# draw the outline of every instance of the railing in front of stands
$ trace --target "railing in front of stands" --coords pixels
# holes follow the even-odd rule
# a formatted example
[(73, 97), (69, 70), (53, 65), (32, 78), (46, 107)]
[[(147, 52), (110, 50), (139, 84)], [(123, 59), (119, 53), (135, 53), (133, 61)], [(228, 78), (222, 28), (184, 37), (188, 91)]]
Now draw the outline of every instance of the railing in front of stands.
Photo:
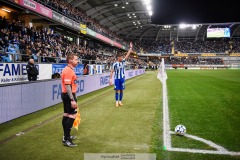
[[(31, 55), (21, 54), (5, 53), (7, 54), (2, 54), (2, 56), (0, 56), (2, 58), (1, 62), (10, 63), (29, 62), (29, 59), (34, 59), (35, 62), (40, 63), (66, 63), (66, 59), (65, 57), (59, 58), (61, 57), (55, 57), (41, 56)], [(80, 59), (79, 58), (79, 63), (87, 62), (85, 63), (89, 64), (93, 64), (98, 61), (94, 60)], [(99, 62), (99, 64), (102, 64), (102, 62)]]
[[(39, 64), (43, 63), (48, 64), (54, 63), (56, 64), (67, 63), (65, 57), (59, 58), (61, 57), (55, 57), (39, 56), (33, 55), (19, 54), (15, 54), (7, 52), (5, 53), (1, 53), (0, 56), (0, 62), (7, 63), (21, 63), (28, 62), (30, 58), (31, 59), (34, 59), (35, 62)], [(95, 60), (83, 59), (79, 58), (79, 64), (86, 64), (90, 65), (92, 64), (103, 65), (107, 66), (108, 70), (113, 65), (114, 61), (106, 60)], [(132, 63), (128, 61), (126, 63), (126, 69), (134, 69), (135, 67), (136, 66)]]

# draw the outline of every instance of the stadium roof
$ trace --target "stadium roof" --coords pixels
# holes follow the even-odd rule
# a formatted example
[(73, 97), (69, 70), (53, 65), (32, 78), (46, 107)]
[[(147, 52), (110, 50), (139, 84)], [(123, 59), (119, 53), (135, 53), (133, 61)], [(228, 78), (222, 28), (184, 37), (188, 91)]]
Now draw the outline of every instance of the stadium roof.
[[(67, 1), (76, 7), (79, 7), (85, 11), (86, 11), (87, 15), (94, 19), (96, 19), (102, 25), (107, 27), (112, 31), (117, 32), (118, 34), (122, 33), (126, 33), (126, 29), (132, 29), (136, 28), (137, 25), (145, 26), (151, 23), (151, 18), (148, 13), (146, 6), (142, 0), (89, 0), (69, 0)], [(133, 22), (138, 22), (135, 26)]]
[(148, 38), (152, 39), (171, 38), (179, 38), (177, 39), (186, 38), (204, 38), (208, 27), (216, 26), (217, 27), (230, 27), (232, 37), (240, 37), (240, 32), (239, 23), (232, 23), (210, 24), (195, 24), (194, 29), (192, 29), (192, 25), (187, 27), (184, 29), (180, 29), (179, 24), (161, 25), (152, 24), (150, 16), (145, 3), (147, 0), (88, 0), (66, 0), (71, 4), (76, 7), (78, 7), (85, 11), (88, 16), (98, 21), (102, 25), (121, 36), (126, 37), (133, 39), (137, 39)]

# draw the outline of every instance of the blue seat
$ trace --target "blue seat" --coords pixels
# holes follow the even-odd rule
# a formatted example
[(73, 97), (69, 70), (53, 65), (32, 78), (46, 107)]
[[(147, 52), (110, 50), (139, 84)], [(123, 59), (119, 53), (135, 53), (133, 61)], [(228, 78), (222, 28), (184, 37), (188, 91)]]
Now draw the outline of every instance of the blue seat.
[(12, 62), (12, 61), (9, 57), (3, 56), (2, 57), (2, 62), (10, 62), (8, 63)]
[(38, 57), (34, 54), (32, 54), (32, 56), (35, 62), (39, 61), (38, 60)]
[[(16, 54), (15, 57), (16, 60), (18, 60), (18, 56), (17, 51), (14, 45), (10, 45), (8, 48), (8, 52), (6, 53), (15, 54)], [(16, 46), (17, 46), (17, 45), (16, 44)]]

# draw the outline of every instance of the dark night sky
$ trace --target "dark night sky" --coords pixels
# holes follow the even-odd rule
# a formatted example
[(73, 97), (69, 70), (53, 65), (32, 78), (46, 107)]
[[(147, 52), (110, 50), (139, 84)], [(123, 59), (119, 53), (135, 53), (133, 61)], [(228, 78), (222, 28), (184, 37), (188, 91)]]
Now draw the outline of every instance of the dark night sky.
[(152, 19), (152, 23), (155, 24), (162, 24), (160, 25), (169, 24), (174, 24), (185, 23), (189, 24), (198, 23), (217, 23), (236, 22), (240, 22), (240, 5), (238, 5), (239, 1), (237, 0), (152, 0), (153, 14)]

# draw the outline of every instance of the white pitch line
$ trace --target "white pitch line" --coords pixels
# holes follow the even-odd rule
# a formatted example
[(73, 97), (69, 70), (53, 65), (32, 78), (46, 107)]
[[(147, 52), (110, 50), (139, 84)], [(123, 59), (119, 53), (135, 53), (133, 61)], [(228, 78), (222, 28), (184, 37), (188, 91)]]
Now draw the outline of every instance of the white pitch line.
[(225, 148), (216, 144), (211, 141), (206, 140), (202, 138), (195, 136), (186, 134), (186, 137), (194, 139), (200, 141), (209, 145), (217, 149), (217, 151), (211, 150), (192, 149), (186, 148), (172, 148), (171, 143), (171, 133), (175, 133), (171, 131), (170, 130), (169, 113), (168, 104), (167, 89), (166, 80), (163, 80), (162, 83), (163, 109), (163, 135), (164, 147), (165, 147), (167, 151), (186, 152), (192, 153), (211, 154), (225, 155), (240, 156), (240, 152), (234, 152), (226, 150)]
[[(228, 152), (228, 150), (221, 146), (216, 144), (213, 142), (209, 140), (204, 139), (197, 136), (186, 134), (184, 136), (195, 140), (200, 141), (218, 150), (218, 151), (227, 152)], [(171, 134), (176, 134), (174, 132), (170, 131)]]
[(240, 156), (240, 152), (225, 151), (221, 151), (205, 150), (190, 149), (188, 148), (171, 148), (167, 150), (169, 151), (184, 152), (195, 153), (208, 154), (212, 154), (225, 155)]
[(168, 106), (167, 89), (166, 80), (164, 80), (162, 81), (162, 85), (163, 89), (162, 87), (163, 105), (163, 133), (164, 147), (166, 147), (166, 149), (171, 149), (171, 138), (170, 131), (169, 114)]

